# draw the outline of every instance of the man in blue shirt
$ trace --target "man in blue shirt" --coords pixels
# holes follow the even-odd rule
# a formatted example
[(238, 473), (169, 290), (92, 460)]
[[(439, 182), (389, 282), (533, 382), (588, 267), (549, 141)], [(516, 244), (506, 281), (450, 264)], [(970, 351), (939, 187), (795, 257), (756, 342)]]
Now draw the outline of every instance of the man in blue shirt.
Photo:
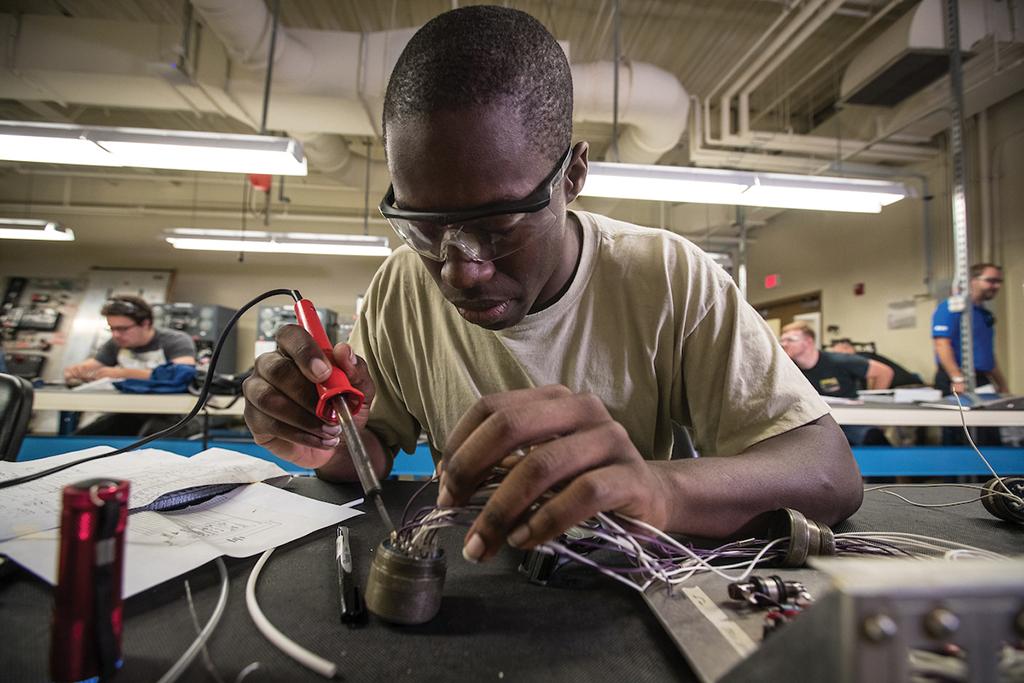
[[(977, 387), (991, 383), (999, 393), (1008, 393), (1008, 385), (996, 361), (994, 349), (994, 332), (995, 316), (982, 304), (997, 296), (1003, 282), (1003, 273), (1001, 267), (990, 263), (979, 263), (971, 267), (970, 295), (972, 312), (972, 341)], [(932, 334), (938, 369), (934, 385), (946, 395), (955, 392), (961, 395), (966, 389), (966, 379), (961, 365), (960, 312), (951, 312), (947, 298), (940, 303), (933, 315), (932, 324)]]

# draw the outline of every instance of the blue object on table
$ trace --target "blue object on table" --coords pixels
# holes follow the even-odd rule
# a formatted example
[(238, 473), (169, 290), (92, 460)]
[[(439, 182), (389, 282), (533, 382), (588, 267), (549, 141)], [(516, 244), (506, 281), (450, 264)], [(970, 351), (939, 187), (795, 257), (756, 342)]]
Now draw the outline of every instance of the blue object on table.
[[(33, 460), (101, 445), (121, 448), (137, 440), (137, 437), (93, 436), (26, 436), (17, 458), (19, 462)], [(429, 479), (434, 471), (429, 446), (421, 443), (413, 454), (399, 452), (396, 457), (389, 479)], [(276, 463), (290, 474), (312, 474), (312, 470), (306, 469), (277, 457), (264, 448), (255, 444), (250, 440), (246, 442), (211, 439), (206, 447), (218, 447), (243, 453)], [(192, 456), (206, 449), (200, 440), (160, 439), (150, 443), (145, 447), (169, 451), (181, 455)]]
[(149, 379), (127, 379), (114, 382), (113, 386), (124, 393), (185, 393), (196, 375), (196, 367), (193, 365), (166, 363), (153, 369)]
[[(991, 476), (987, 467), (971, 448), (958, 446), (920, 446), (910, 447), (856, 446), (852, 449), (863, 477), (924, 476)], [(983, 451), (995, 471), (1001, 475), (1011, 475), (1024, 474), (1024, 449), (1012, 447), (984, 447)]]

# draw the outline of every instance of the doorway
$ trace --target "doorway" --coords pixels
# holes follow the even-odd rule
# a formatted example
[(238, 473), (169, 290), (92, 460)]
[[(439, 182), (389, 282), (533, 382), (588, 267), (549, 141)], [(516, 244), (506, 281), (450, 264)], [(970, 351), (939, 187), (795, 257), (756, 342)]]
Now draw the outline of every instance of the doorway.
[(783, 326), (795, 321), (802, 321), (807, 323), (814, 331), (820, 344), (822, 315), (821, 304), (821, 290), (814, 292), (763, 303), (754, 306), (757, 311), (766, 321), (777, 337)]

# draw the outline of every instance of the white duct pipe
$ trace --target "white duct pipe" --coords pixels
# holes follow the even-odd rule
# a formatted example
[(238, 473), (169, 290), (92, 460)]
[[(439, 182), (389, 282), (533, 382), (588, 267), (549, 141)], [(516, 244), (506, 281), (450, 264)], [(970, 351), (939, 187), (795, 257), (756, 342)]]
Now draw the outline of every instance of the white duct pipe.
[[(368, 33), (290, 29), (279, 26), (275, 52), (272, 90), (268, 112), (268, 127), (291, 131), (328, 132), (379, 138), (383, 97), (389, 74), (414, 30), (409, 29)], [(219, 39), (240, 69), (232, 72), (224, 88), (251, 113), (261, 110), (273, 19), (263, 0), (191, 0), (203, 22)]]
[[(689, 98), (674, 75), (650, 64), (625, 62), (620, 67), (619, 119), (625, 126), (618, 140), (620, 161), (634, 163), (653, 163), (677, 144), (685, 129)], [(269, 48), (269, 34), (272, 18), (262, 0), (193, 0), (193, 4), (213, 31), (226, 45), (228, 52), (253, 68), (264, 69)], [(355, 89), (366, 107), (370, 124), (376, 128), (388, 78), (395, 61), (415, 30), (369, 34), (361, 47), (360, 74)], [(321, 49), (332, 49), (314, 32), (279, 29), (274, 70), (276, 94), (279, 72), (290, 74), (306, 83), (321, 83), (316, 75), (323, 61), (335, 71), (340, 60), (328, 59), (330, 53), (321, 53)], [(612, 82), (614, 76), (611, 62), (573, 65), (576, 120), (611, 121), (614, 105)], [(274, 121), (276, 99), (271, 98), (270, 121)], [(296, 83), (286, 83), (282, 91), (295, 92)], [(341, 34), (350, 43), (358, 34)], [(343, 158), (330, 163), (344, 164)], [(330, 32), (331, 37), (341, 32)]]
[[(123, 205), (70, 204), (34, 203), (30, 205), (18, 202), (0, 202), (0, 210), (37, 216), (52, 214), (61, 214), (99, 216), (169, 217), (191, 219), (204, 218), (229, 220), (233, 222), (238, 220), (239, 213), (237, 208), (225, 209), (199, 209), (159, 207), (140, 205), (127, 206)], [(335, 212), (323, 213), (298, 213), (285, 210), (271, 210), (272, 223), (281, 224), (301, 222), (363, 225), (366, 221), (363, 216), (344, 216)], [(372, 226), (382, 228), (382, 233), (391, 236), (390, 226), (384, 218), (370, 218), (368, 222)]]
[[(261, 118), (264, 64), (269, 48), (270, 15), (263, 0), (196, 0), (196, 7), (211, 32), (226, 41), (204, 39), (187, 76), (169, 65), (178, 48), (179, 26), (25, 14), (18, 23), (11, 15), (0, 15), (0, 91), (9, 99), (200, 113), (231, 116), (250, 125)], [(378, 137), (383, 94), (394, 64), (415, 28), (367, 34), (287, 29), (278, 34), (268, 128), (298, 134), (330, 133), (363, 137)], [(618, 145), (622, 162), (652, 163), (677, 144), (686, 126), (688, 98), (675, 76), (650, 64), (623, 63), (619, 106), (623, 128)], [(613, 108), (611, 63), (573, 65), (579, 120), (611, 122)], [(341, 167), (344, 160), (339, 158), (327, 163)], [(237, 55), (240, 62), (234, 63), (228, 55)]]
[[(624, 127), (618, 138), (619, 160), (625, 163), (654, 163), (678, 143), (686, 129), (690, 98), (675, 76), (653, 65), (626, 61), (619, 66), (619, 87), (618, 120)], [(574, 88), (574, 118), (578, 121), (611, 122), (615, 102), (611, 85), (614, 77), (612, 61), (572, 65)]]
[[(367, 157), (352, 153), (347, 140), (340, 135), (328, 134), (302, 134), (295, 136), (302, 142), (309, 164), (321, 172), (329, 175), (348, 187), (363, 188), (367, 184), (366, 175)], [(373, 190), (383, 191), (390, 181), (386, 163), (370, 159), (369, 187)]]
[[(273, 18), (263, 0), (190, 0), (204, 21), (225, 47), (235, 63), (248, 70), (263, 70), (267, 67), (273, 24)], [(274, 55), (274, 79), (289, 83), (306, 83), (314, 73), (316, 59), (311, 50), (294, 37), (290, 32), (279, 28)]]

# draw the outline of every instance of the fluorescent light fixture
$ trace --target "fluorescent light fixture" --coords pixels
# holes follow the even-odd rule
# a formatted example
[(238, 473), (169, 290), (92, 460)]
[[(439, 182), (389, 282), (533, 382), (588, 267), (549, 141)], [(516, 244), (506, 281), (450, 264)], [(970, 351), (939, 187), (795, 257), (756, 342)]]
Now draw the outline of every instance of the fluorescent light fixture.
[(75, 239), (74, 232), (58, 223), (43, 220), (23, 219), (12, 219), (0, 218), (0, 239), (40, 240), (53, 241), (71, 241)]
[(910, 195), (903, 183), (882, 180), (828, 177), (684, 167), (595, 162), (590, 164), (587, 179), (581, 194), (586, 196), (676, 202), (719, 204), (830, 211), (877, 213), (884, 207)]
[(307, 175), (307, 165), (301, 143), (293, 139), (281, 137), (167, 130), (81, 126), (64, 124), (0, 121), (0, 160), (103, 166), (117, 166), (235, 173), (256, 173), (274, 175)]
[(386, 257), (391, 253), (388, 237), (338, 234), (249, 231), (214, 229), (176, 228), (165, 233), (165, 240), (177, 249), (285, 254), (340, 255)]

